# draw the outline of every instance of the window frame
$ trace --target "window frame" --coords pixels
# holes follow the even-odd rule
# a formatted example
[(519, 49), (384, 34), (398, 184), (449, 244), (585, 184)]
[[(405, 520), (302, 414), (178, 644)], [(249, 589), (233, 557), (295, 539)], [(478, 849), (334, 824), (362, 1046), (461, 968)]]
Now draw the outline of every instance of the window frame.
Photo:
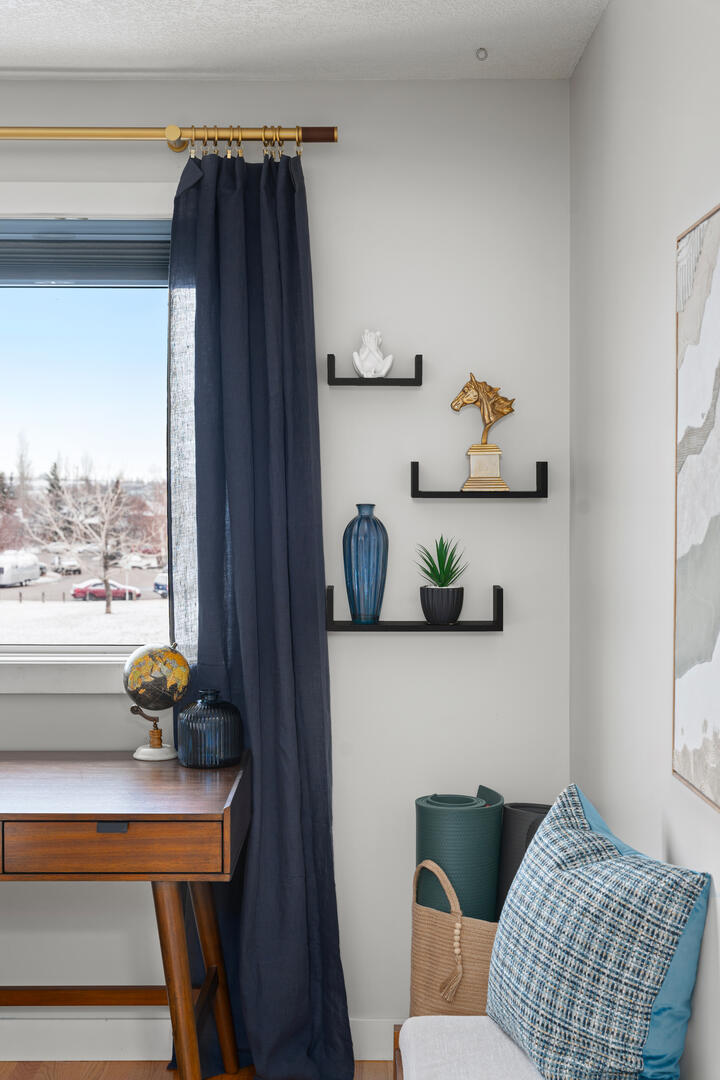
[[(0, 694), (97, 694), (118, 693), (121, 688), (120, 675), (128, 655), (143, 642), (131, 645), (113, 644), (0, 644)], [(93, 245), (94, 255), (101, 254), (104, 244), (110, 259), (113, 245), (131, 238), (142, 246), (143, 237), (156, 246), (165, 243), (168, 261), (171, 219), (166, 215), (150, 217), (103, 215), (69, 215), (37, 216), (23, 212), (19, 215), (8, 214), (0, 218), (0, 242), (26, 239), (38, 247), (44, 239), (57, 243), (58, 239), (86, 240)], [(92, 280), (86, 272), (82, 280), (40, 278), (36, 280), (9, 281), (3, 278), (0, 265), (0, 288), (92, 288), (168, 288), (168, 280), (150, 276), (130, 278), (120, 273), (117, 277)], [(156, 264), (150, 273), (157, 274)]]

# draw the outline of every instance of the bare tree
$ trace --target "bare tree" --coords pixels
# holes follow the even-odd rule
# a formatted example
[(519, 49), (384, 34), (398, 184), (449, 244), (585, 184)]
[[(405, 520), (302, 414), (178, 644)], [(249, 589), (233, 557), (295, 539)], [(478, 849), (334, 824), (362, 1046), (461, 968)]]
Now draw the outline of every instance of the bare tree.
[(165, 565), (168, 561), (167, 544), (167, 487), (165, 483), (160, 481), (155, 481), (146, 485), (143, 502), (144, 506), (141, 528), (144, 535), (145, 542), (152, 552), (158, 554), (161, 565)]
[(96, 552), (100, 565), (105, 594), (105, 613), (112, 613), (112, 587), (110, 583), (110, 572), (129, 548), (136, 534), (131, 521), (132, 501), (123, 489), (120, 476), (104, 482), (88, 478), (53, 485), (52, 498), (47, 491), (32, 499), (26, 523), (27, 530), (34, 541), (47, 546), (51, 544), (70, 553), (89, 546)]
[(25, 535), (25, 529), (22, 521), (15, 513), (0, 511), (0, 551), (22, 547)]

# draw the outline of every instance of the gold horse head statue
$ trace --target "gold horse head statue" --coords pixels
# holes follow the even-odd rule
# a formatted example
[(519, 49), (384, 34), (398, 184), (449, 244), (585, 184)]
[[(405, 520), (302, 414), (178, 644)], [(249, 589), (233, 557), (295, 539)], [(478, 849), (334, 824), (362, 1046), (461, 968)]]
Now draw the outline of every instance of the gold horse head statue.
[(458, 413), (466, 405), (474, 405), (480, 409), (483, 418), (484, 426), (481, 445), (487, 445), (489, 431), (492, 425), (505, 416), (514, 411), (513, 407), (514, 399), (508, 399), (499, 395), (499, 388), (493, 388), (486, 382), (477, 380), (474, 374), (470, 373), (470, 379), (451, 403), (451, 408)]

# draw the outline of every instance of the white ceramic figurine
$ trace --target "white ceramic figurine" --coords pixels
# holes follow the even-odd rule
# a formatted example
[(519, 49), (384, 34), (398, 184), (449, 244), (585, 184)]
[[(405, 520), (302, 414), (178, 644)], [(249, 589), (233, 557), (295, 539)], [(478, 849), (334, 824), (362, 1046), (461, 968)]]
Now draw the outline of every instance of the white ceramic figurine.
[(384, 357), (381, 350), (382, 336), (379, 331), (372, 331), (365, 329), (362, 334), (362, 344), (360, 350), (353, 352), (353, 364), (359, 376), (363, 378), (381, 378), (388, 374), (393, 361), (393, 354)]

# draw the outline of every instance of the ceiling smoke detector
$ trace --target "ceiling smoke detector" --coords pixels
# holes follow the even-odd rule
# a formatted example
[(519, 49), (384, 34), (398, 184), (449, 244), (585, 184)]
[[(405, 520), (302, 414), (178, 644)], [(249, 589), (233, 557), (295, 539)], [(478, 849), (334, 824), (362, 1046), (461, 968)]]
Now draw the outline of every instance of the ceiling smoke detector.
[(487, 48), (483, 47), (479, 47), (475, 52), (476, 58), (480, 61), (485, 61), (488, 57), (488, 52)]

